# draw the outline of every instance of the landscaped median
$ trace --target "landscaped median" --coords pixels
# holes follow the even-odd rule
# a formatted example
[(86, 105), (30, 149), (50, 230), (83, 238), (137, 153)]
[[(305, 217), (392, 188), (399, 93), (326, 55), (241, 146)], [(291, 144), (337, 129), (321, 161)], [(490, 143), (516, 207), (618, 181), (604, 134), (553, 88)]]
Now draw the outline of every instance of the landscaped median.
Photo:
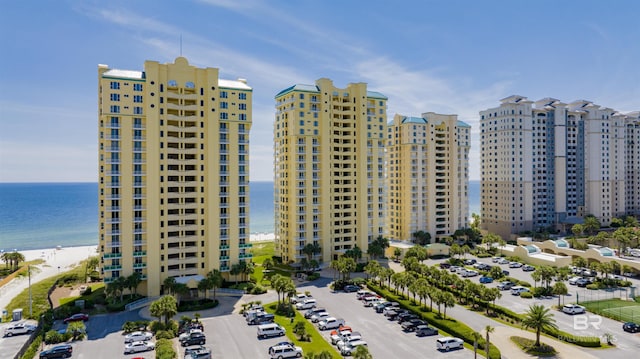
[[(298, 311), (293, 311), (295, 315), (292, 317), (276, 314), (278, 303), (274, 302), (264, 305), (265, 311), (266, 311), (275, 315), (275, 322), (285, 328), (287, 337), (298, 346), (302, 348), (306, 358), (308, 353), (313, 353), (318, 354), (322, 352), (327, 352), (331, 354), (333, 358), (342, 358), (335, 348), (328, 343), (322, 336), (315, 326), (301, 315)], [(309, 341), (300, 341), (294, 331), (294, 326), (300, 321), (304, 322), (305, 330), (308, 335)]]
[[(410, 310), (435, 327), (444, 332), (443, 334), (457, 337), (465, 341), (467, 347), (473, 348), (474, 342), (473, 334), (474, 330), (463, 323), (451, 318), (444, 319), (437, 313), (426, 311), (420, 305), (405, 297), (394, 294), (388, 290), (380, 287), (369, 281), (367, 287), (387, 300), (398, 302), (402, 308)], [(490, 343), (489, 359), (499, 359), (501, 356), (499, 349)], [(483, 338), (478, 341), (479, 354), (484, 355), (486, 342)]]

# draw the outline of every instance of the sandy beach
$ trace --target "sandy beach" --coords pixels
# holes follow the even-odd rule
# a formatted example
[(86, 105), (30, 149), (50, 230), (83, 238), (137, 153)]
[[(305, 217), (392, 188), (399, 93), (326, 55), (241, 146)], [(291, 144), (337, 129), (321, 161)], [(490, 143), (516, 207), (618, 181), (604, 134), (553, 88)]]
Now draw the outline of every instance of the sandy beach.
[[(97, 246), (62, 247), (58, 249), (54, 248), (45, 249), (20, 251), (25, 257), (26, 261), (38, 259), (45, 260), (42, 264), (32, 267), (31, 283), (35, 283), (70, 269), (88, 257), (97, 255)], [(29, 282), (28, 277), (18, 277), (0, 288), (0, 310), (6, 307), (12, 299), (25, 289), (28, 288)]]

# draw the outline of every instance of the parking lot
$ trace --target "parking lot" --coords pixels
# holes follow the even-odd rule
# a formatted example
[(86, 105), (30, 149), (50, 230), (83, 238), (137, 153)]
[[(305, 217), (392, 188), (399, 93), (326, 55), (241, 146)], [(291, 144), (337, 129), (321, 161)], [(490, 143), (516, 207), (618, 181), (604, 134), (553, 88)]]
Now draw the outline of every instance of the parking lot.
[[(9, 336), (4, 337), (5, 328), (16, 323), (17, 322), (6, 322), (0, 324), (0, 348), (3, 348), (0, 351), (0, 359), (13, 359), (15, 355), (22, 347), (29, 337), (28, 334)], [(35, 325), (38, 323), (34, 321), (26, 321)]]

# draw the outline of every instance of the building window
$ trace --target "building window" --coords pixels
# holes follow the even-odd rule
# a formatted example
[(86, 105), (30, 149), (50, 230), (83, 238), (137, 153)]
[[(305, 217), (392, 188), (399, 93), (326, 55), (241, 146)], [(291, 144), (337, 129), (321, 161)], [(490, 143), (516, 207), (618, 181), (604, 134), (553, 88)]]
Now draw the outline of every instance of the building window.
[(246, 93), (242, 93), (241, 91), (238, 96), (240, 100), (246, 100)]
[(116, 105), (112, 105), (111, 107), (110, 105), (110, 112), (113, 113), (120, 113), (120, 106)]
[(111, 82), (110, 83), (110, 89), (120, 89), (120, 83), (118, 82), (113, 81)]
[(225, 112), (221, 112), (220, 115), (220, 119), (226, 120), (227, 118), (228, 120), (228, 114)]
[(226, 102), (220, 102), (220, 108), (223, 109), (227, 109), (228, 107), (228, 103)]
[(228, 94), (227, 91), (221, 91), (220, 94), (220, 98), (228, 98)]
[(246, 121), (247, 117), (246, 119), (246, 114), (239, 114), (239, 120), (244, 121)]
[(239, 106), (239, 110), (246, 110), (246, 104), (242, 103), (240, 103)]
[(142, 103), (143, 101), (143, 96), (141, 95), (134, 95), (134, 103)]
[(120, 95), (115, 93), (111, 93), (113, 94), (110, 94), (110, 100), (113, 101), (120, 101)]
[(195, 84), (193, 82), (189, 81), (185, 83), (185, 88), (193, 89), (195, 88)]
[(137, 84), (133, 84), (133, 90), (136, 91), (143, 91), (143, 84), (135, 83)]
[(135, 108), (134, 106), (134, 114), (143, 114), (143, 108), (141, 107), (136, 106)]
[(168, 83), (168, 87), (177, 87), (177, 83), (176, 80), (169, 80)]

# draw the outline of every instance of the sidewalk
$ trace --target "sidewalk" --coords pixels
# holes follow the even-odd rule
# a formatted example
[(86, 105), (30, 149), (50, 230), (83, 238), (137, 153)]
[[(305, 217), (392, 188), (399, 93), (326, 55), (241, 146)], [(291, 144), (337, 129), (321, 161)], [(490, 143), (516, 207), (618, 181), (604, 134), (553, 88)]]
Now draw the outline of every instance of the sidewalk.
[[(501, 325), (496, 325), (494, 332), (490, 334), (490, 342), (500, 349), (503, 359), (538, 358), (538, 356), (525, 354), (510, 338), (512, 336), (518, 336), (530, 339), (535, 340), (535, 333), (512, 327)], [(557, 351), (557, 355), (547, 358), (568, 359), (597, 359), (597, 357), (592, 355), (577, 347), (542, 335), (541, 342), (545, 344), (550, 345)], [(481, 333), (484, 339), (486, 334), (484, 331)]]

